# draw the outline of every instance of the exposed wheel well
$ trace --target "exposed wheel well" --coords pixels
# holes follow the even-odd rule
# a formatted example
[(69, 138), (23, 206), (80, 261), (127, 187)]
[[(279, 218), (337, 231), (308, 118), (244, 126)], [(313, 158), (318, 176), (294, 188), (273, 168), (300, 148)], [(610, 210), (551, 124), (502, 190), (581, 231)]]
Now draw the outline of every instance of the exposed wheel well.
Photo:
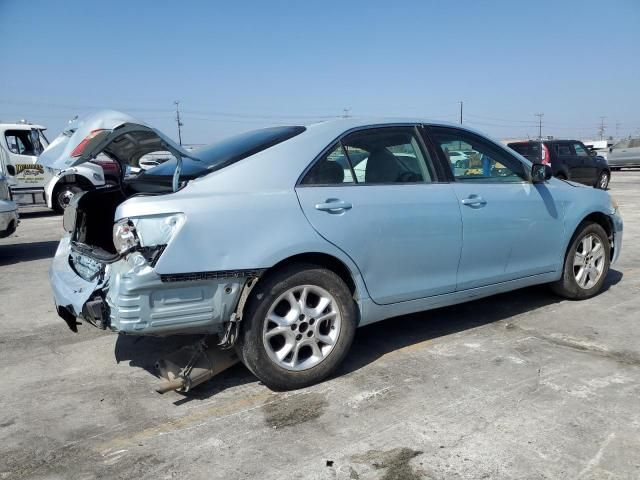
[(596, 223), (600, 225), (605, 231), (608, 237), (611, 247), (611, 258), (613, 258), (614, 252), (613, 234), (614, 230), (612, 220), (606, 214), (599, 212), (593, 212), (585, 217), (580, 223), (572, 236), (572, 239), (569, 245), (570, 246), (579, 228), (586, 223)]
[(346, 283), (352, 294), (356, 294), (356, 286), (351, 272), (347, 266), (342, 261), (335, 257), (328, 254), (315, 252), (310, 252), (291, 256), (281, 261), (268, 269), (265, 275), (269, 274), (294, 263), (310, 263), (331, 270), (336, 274)]
[(93, 184), (88, 180), (84, 177), (79, 175), (68, 175), (61, 178), (57, 183), (54, 189), (55, 190), (59, 189), (61, 185), (70, 184), (74, 184), (80, 186), (84, 190), (89, 190), (93, 188)]

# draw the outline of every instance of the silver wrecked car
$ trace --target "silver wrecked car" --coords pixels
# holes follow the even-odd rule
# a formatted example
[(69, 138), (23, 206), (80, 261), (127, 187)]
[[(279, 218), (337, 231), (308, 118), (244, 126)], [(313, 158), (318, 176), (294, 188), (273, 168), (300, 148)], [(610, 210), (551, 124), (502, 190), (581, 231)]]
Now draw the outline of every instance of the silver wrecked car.
[[(65, 234), (49, 271), (58, 313), (74, 331), (79, 319), (122, 334), (157, 335), (200, 333), (218, 337), (222, 348), (234, 346), (241, 360), (267, 385), (276, 389), (298, 388), (319, 381), (333, 371), (346, 355), (358, 326), (399, 315), (458, 303), (535, 284), (550, 283), (558, 294), (575, 299), (589, 298), (601, 290), (610, 264), (620, 255), (623, 222), (609, 193), (553, 179), (547, 165), (533, 164), (513, 151), (469, 129), (435, 122), (342, 119), (306, 126), (283, 126), (248, 132), (188, 153), (160, 132), (119, 112), (105, 111), (79, 121), (75, 134), (55, 140), (39, 159), (42, 164), (62, 170), (89, 160), (102, 153), (121, 163), (123, 173), (151, 152), (168, 151), (174, 158), (122, 180), (117, 186), (96, 189), (75, 197), (64, 215)], [(492, 168), (458, 171), (446, 153), (461, 145)]]

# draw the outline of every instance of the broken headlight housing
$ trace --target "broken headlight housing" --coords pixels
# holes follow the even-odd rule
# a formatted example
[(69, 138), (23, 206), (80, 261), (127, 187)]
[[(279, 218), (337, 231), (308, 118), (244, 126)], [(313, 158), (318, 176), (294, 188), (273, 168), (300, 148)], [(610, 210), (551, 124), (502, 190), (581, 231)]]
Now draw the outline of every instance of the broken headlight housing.
[(123, 254), (141, 247), (154, 247), (167, 245), (171, 239), (184, 223), (185, 217), (183, 213), (173, 213), (171, 214), (165, 214), (126, 218), (116, 222), (113, 228), (113, 242), (117, 252)]
[(118, 254), (123, 254), (135, 248), (140, 245), (139, 239), (137, 235), (135, 227), (129, 218), (116, 222), (113, 228), (113, 243)]

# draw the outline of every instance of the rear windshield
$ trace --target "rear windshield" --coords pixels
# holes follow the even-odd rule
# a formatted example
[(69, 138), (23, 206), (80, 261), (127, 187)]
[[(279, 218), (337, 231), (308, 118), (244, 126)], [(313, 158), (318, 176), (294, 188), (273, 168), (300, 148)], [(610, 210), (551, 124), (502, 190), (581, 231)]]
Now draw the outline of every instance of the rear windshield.
[(520, 143), (512, 143), (508, 144), (508, 147), (514, 150), (521, 155), (529, 159), (536, 159), (540, 158), (541, 154), (541, 144), (538, 142), (524, 142)]
[[(302, 126), (283, 126), (262, 129), (246, 132), (223, 140), (209, 146), (201, 148), (190, 153), (194, 157), (199, 161), (188, 158), (184, 158), (181, 178), (192, 179), (223, 168), (250, 156), (290, 139), (307, 130)], [(176, 159), (172, 159), (145, 171), (144, 176), (172, 176), (176, 165)]]

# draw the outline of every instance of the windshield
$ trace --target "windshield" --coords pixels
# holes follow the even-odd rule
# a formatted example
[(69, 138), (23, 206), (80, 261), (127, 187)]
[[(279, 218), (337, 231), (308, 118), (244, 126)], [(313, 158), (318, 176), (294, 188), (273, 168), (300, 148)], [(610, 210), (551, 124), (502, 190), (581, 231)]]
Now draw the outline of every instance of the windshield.
[[(300, 126), (282, 126), (251, 131), (225, 139), (217, 143), (191, 152), (191, 156), (198, 160), (184, 158), (181, 178), (194, 178), (218, 170), (285, 141), (303, 132), (307, 128)], [(173, 158), (145, 171), (144, 175), (173, 175), (176, 164), (176, 159)]]

